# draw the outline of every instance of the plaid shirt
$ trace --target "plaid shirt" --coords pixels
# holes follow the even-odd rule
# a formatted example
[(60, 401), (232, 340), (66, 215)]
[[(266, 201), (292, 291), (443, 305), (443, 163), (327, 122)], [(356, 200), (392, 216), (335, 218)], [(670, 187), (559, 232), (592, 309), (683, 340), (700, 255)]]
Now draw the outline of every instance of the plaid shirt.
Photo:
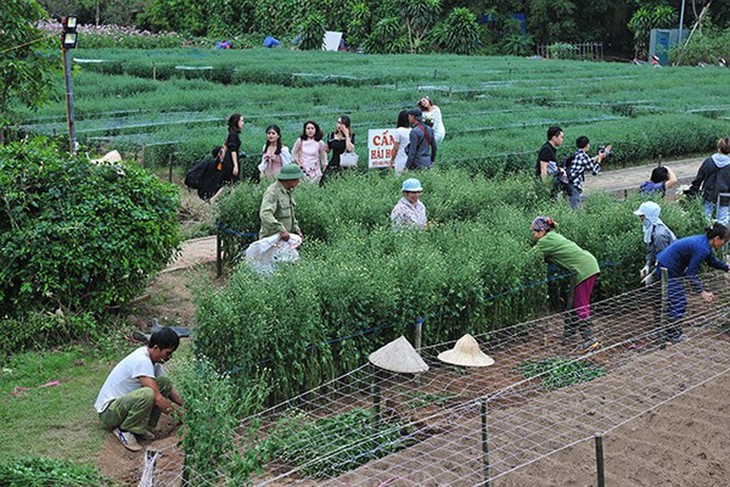
[(575, 152), (573, 160), (570, 164), (569, 169), (570, 179), (574, 187), (582, 192), (583, 190), (582, 184), (584, 179), (584, 174), (589, 168), (594, 176), (601, 170), (600, 164), (596, 161), (588, 156), (584, 150), (579, 149)]

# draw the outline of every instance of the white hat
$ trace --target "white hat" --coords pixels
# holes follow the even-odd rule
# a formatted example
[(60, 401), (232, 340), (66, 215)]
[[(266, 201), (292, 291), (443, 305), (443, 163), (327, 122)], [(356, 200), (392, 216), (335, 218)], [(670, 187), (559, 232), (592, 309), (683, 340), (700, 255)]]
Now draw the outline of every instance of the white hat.
[(453, 349), (442, 352), (438, 355), (438, 359), (442, 361), (453, 365), (477, 367), (489, 366), (495, 363), (493, 359), (481, 351), (477, 342), (471, 334), (466, 334), (456, 342)]
[(418, 373), (427, 371), (429, 367), (423, 360), (418, 353), (404, 336), (400, 336), (399, 338), (387, 344), (369, 355), (369, 361), (374, 365), (380, 368), (394, 372), (405, 373)]

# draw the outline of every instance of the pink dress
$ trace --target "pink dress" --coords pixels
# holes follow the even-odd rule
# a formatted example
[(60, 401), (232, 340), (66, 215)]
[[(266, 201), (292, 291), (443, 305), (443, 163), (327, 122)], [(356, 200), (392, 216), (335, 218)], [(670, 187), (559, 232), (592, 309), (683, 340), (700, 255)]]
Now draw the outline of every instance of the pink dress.
[(304, 140), (300, 139), (295, 143), (293, 158), (298, 160), (305, 175), (305, 180), (313, 182), (319, 182), (322, 176), (322, 163), (324, 151), (324, 142), (311, 139)]

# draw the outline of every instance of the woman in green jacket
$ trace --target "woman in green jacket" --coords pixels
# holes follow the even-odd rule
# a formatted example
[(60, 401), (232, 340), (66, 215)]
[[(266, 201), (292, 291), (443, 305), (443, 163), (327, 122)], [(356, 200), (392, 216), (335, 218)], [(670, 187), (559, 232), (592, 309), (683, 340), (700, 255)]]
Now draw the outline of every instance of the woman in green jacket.
[(590, 322), (590, 300), (594, 285), (600, 272), (599, 266), (595, 257), (570, 240), (555, 232), (556, 223), (551, 217), (539, 216), (532, 222), (530, 229), (537, 243), (536, 248), (542, 252), (546, 261), (564, 268), (574, 274), (573, 279), (573, 287), (571, 308), (566, 319), (561, 341), (565, 346), (577, 331), (581, 332), (583, 343), (580, 348), (582, 352), (589, 352), (599, 347), (599, 342), (594, 338), (592, 326)]

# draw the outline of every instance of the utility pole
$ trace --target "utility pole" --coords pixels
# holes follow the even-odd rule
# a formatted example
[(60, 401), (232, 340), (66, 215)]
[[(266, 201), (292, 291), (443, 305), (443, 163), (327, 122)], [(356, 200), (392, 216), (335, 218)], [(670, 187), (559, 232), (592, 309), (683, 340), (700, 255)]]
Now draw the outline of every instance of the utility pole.
[(63, 31), (61, 38), (61, 47), (63, 55), (65, 84), (66, 84), (66, 94), (67, 116), (69, 136), (70, 152), (75, 155), (78, 148), (78, 144), (76, 138), (73, 101), (71, 58), (70, 50), (76, 47), (77, 39), (77, 18), (72, 16), (62, 18)]

